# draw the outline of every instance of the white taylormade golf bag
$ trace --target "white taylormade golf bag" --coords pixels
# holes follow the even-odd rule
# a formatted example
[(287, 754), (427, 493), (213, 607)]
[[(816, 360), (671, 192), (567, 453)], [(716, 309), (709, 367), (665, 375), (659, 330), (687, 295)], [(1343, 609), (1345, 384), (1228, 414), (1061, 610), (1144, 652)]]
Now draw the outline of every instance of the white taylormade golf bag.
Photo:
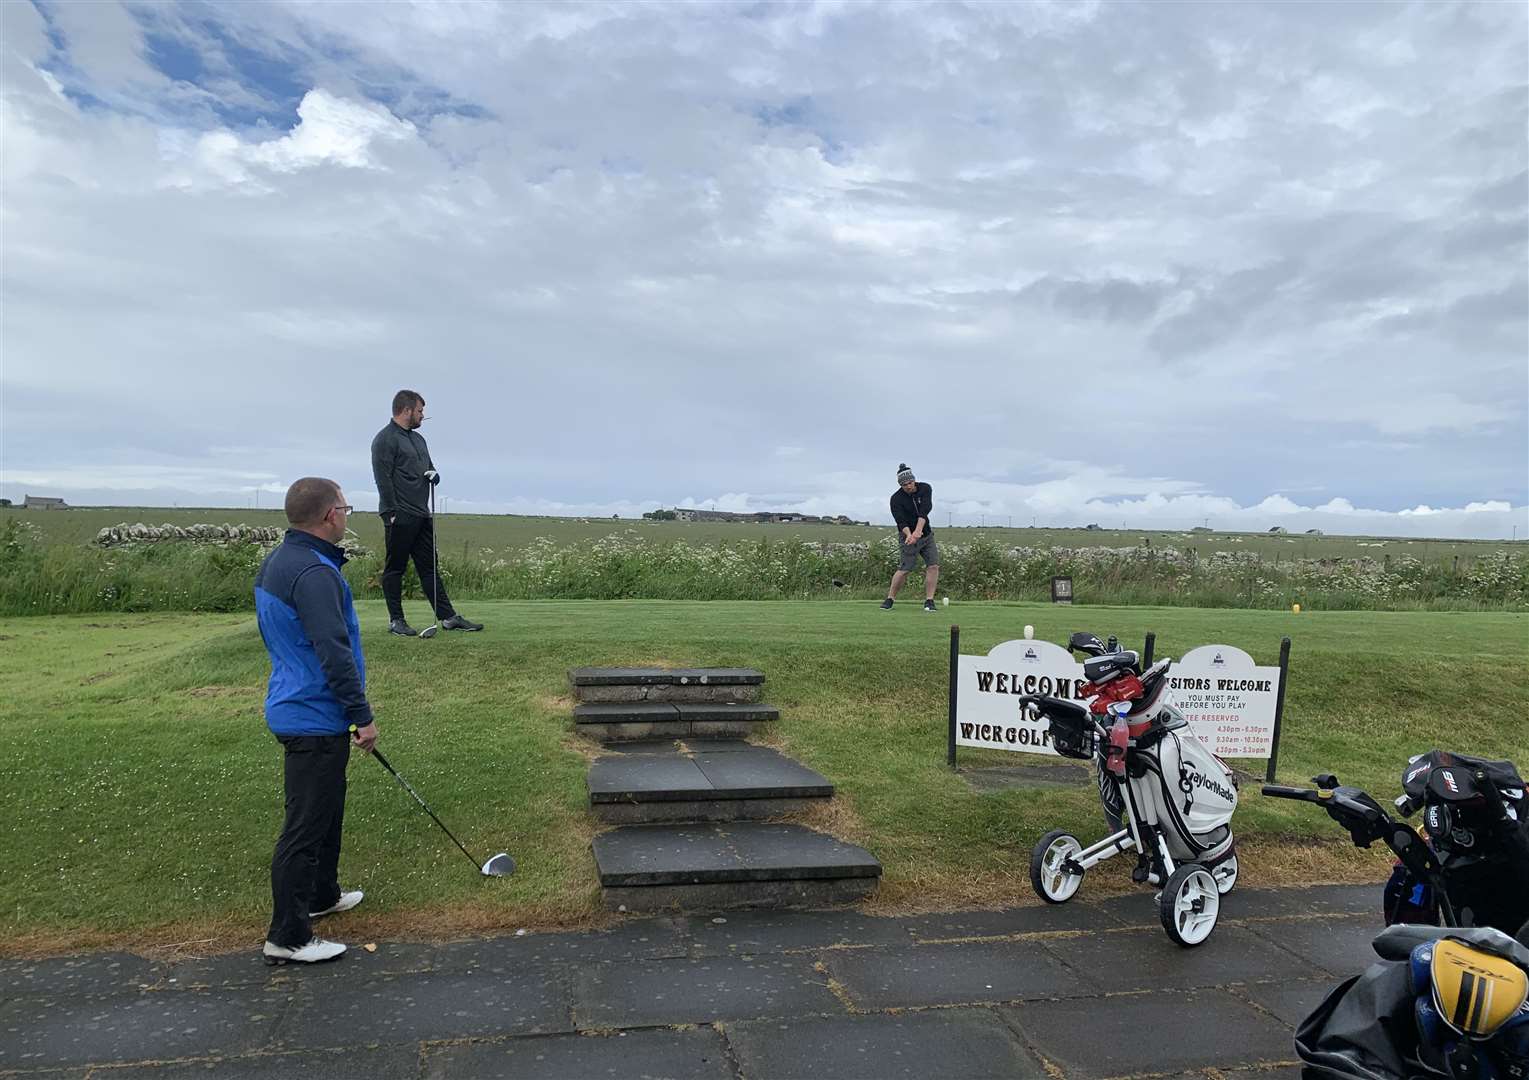
[(1237, 785), (1232, 771), (1194, 736), (1184, 716), (1167, 701), (1167, 658), (1142, 673), (1138, 653), (1120, 650), (1112, 637), (1109, 647), (1092, 634), (1073, 634), (1068, 648), (1085, 654), (1083, 697), (1088, 703), (1028, 694), (1019, 703), (1049, 721), (1052, 745), (1062, 756), (1095, 761), (1105, 815), (1118, 829), (1087, 849), (1066, 830), (1053, 830), (1041, 838), (1031, 854), (1031, 881), (1036, 892), (1049, 903), (1063, 903), (1076, 893), (1087, 870), (1118, 853), (1136, 851), (1139, 859), (1131, 878), (1159, 886), (1159, 917), (1169, 937), (1182, 946), (1198, 945), (1211, 935), (1219, 912), (1219, 896), (1232, 890), (1239, 872), (1230, 821), (1237, 804)]

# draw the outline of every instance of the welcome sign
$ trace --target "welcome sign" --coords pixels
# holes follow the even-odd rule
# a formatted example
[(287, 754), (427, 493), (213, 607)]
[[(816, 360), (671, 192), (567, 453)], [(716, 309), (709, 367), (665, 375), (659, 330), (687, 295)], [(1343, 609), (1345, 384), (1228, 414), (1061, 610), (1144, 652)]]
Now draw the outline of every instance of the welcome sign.
[[(952, 763), (956, 745), (1058, 756), (1050, 744), (1049, 724), (1018, 705), (1021, 695), (1046, 695), (1084, 702), (1084, 666), (1063, 647), (1040, 640), (1021, 639), (1000, 643), (984, 656), (960, 655), (956, 650), (953, 627), (951, 678), (951, 724), (949, 754)], [(1274, 752), (1281, 699), (1282, 667), (1259, 667), (1243, 649), (1224, 645), (1207, 645), (1190, 651), (1168, 669), (1168, 700), (1184, 713), (1196, 737), (1218, 756), (1270, 758)]]

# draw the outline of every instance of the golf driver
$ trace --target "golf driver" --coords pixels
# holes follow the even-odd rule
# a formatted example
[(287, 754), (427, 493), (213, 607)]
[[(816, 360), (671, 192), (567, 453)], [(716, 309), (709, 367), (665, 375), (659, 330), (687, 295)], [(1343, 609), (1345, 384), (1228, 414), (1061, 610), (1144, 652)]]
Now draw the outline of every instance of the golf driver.
[[(515, 868), (515, 862), (509, 854), (500, 852), (481, 864), (476, 859), (434, 813), (419, 794), (415, 791), (405, 778), (396, 771), (382, 754), (375, 747), (369, 752), (406, 790), (484, 876), (498, 877), (511, 875)], [(357, 729), (353, 724), (350, 729), (353, 734)]]
[(433, 638), (439, 631), (439, 619), (436, 613), (436, 601), (438, 597), (438, 538), (436, 534), (435, 505), (435, 483), (430, 483), (430, 519), (432, 535), (432, 565), (431, 600), (433, 621), (431, 625), (421, 630), (418, 636), (424, 639)]

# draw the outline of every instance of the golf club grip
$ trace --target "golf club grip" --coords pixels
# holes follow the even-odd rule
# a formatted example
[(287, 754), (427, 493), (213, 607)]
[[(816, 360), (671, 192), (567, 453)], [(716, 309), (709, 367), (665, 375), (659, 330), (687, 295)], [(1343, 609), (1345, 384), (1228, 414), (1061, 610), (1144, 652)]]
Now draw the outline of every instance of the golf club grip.
[(1261, 789), (1262, 794), (1272, 797), (1312, 801), (1315, 794), (1315, 790), (1277, 785), (1265, 785)]

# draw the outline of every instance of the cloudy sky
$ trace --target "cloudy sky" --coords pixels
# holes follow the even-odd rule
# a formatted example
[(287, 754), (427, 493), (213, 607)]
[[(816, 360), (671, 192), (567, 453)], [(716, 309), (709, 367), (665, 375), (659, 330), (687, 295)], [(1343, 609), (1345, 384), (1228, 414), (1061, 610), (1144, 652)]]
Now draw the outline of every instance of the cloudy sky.
[(400, 386), (427, 396), (427, 435), (454, 510), (629, 515), (664, 504), (842, 513), (884, 522), (899, 461), (935, 485), (936, 523), (1199, 525), (1462, 536), (1529, 536), (1529, 148), (1529, 19), (1522, 4), (525, 4), (93, 4), (6, 0), (3, 14), (3, 369), (0, 373), (0, 495), (44, 494), (102, 504), (270, 506), (297, 475), (334, 475), (358, 506), (375, 506), (367, 449)]

